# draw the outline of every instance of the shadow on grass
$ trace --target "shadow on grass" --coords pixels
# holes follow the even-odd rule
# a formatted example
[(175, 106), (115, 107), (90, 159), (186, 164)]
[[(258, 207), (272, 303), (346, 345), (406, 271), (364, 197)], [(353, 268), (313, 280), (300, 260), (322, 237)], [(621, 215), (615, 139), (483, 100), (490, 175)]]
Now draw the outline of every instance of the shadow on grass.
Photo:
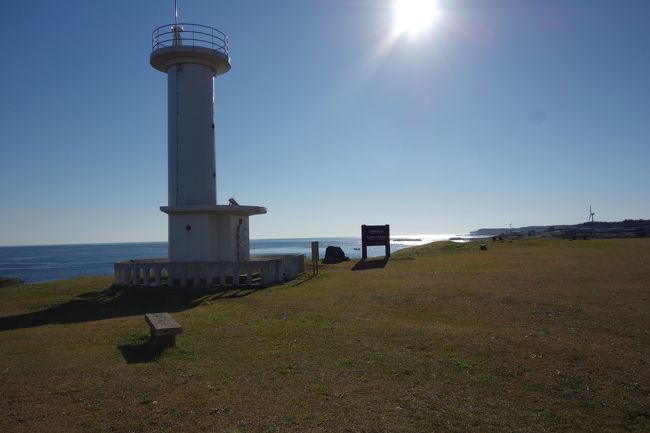
[(365, 270), (376, 269), (382, 269), (387, 265), (389, 258), (385, 257), (381, 259), (364, 260), (364, 259), (359, 260), (352, 268), (353, 271)]
[(107, 289), (85, 293), (67, 302), (53, 306), (43, 310), (12, 316), (0, 317), (0, 331), (41, 326), (51, 324), (59, 324), (80, 323), (128, 316), (143, 315), (147, 313), (168, 312), (173, 313), (193, 308), (204, 302), (221, 299), (240, 298), (253, 293), (260, 289), (250, 289), (246, 288), (220, 291), (211, 293), (184, 293), (165, 288), (136, 287), (127, 289), (111, 287)]
[(118, 347), (127, 364), (147, 363), (153, 361), (161, 355), (164, 349), (165, 348), (157, 344), (152, 339), (148, 339), (137, 343), (127, 344), (119, 346)]

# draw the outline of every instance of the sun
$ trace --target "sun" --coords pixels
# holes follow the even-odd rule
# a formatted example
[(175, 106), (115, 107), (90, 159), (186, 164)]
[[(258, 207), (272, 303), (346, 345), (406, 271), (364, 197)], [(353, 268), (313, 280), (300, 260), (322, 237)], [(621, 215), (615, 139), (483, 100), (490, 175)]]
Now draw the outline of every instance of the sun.
[(395, 0), (394, 5), (395, 16), (394, 27), (396, 34), (402, 34), (407, 33), (413, 37), (431, 28), (437, 19), (439, 14), (439, 9), (436, 0)]

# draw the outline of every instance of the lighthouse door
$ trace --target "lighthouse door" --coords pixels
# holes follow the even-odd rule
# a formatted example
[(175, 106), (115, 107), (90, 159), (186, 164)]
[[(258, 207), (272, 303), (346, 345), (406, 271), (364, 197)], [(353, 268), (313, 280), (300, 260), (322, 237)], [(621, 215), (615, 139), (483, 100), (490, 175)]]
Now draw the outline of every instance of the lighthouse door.
[(244, 217), (245, 218), (239, 218), (237, 228), (237, 235), (236, 239), (237, 245), (237, 261), (249, 261), (249, 233), (248, 218)]

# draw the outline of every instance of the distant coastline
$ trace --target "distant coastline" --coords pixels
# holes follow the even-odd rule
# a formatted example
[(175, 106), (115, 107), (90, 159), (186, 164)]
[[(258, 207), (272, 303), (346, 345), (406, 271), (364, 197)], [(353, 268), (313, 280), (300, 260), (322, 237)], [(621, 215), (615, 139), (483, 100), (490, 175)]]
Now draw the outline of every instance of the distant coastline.
[(543, 236), (564, 238), (585, 237), (599, 237), (603, 238), (624, 237), (646, 237), (650, 236), (650, 220), (639, 219), (635, 220), (627, 219), (626, 220), (614, 222), (607, 222), (593, 221), (571, 225), (561, 225), (529, 226), (514, 228), (482, 228), (469, 233), (473, 236), (508, 236), (512, 237), (533, 236)]

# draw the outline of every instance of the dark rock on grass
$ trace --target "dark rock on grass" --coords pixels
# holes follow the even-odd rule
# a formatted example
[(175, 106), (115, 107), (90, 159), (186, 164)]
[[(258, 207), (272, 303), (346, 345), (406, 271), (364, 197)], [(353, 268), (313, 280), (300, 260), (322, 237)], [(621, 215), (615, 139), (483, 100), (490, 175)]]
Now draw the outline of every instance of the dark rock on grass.
[(341, 248), (333, 246), (328, 246), (326, 249), (325, 256), (322, 262), (328, 264), (333, 264), (341, 262), (351, 260), (345, 254)]

